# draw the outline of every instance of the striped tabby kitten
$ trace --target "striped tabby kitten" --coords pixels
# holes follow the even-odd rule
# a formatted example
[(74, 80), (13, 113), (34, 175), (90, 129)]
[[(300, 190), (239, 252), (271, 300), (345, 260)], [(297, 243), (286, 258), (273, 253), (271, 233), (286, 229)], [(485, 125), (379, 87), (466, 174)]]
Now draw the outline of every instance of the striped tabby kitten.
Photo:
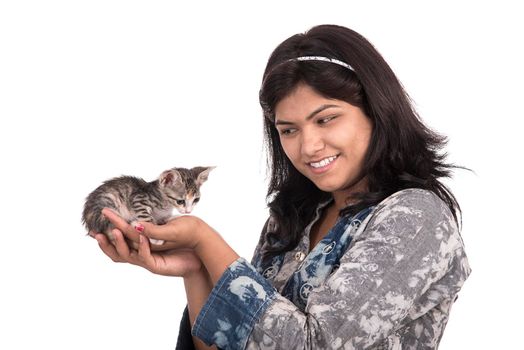
[[(112, 235), (111, 230), (115, 227), (102, 215), (101, 210), (106, 207), (111, 209), (133, 225), (138, 221), (151, 222), (155, 224), (164, 224), (173, 218), (173, 209), (175, 208), (182, 214), (190, 213), (195, 205), (200, 199), (200, 187), (207, 180), (209, 172), (215, 167), (195, 167), (191, 169), (175, 168), (164, 171), (156, 181), (147, 182), (140, 178), (129, 176), (122, 176), (107, 181), (90, 193), (86, 199), (82, 217), (82, 221), (89, 233), (95, 232), (104, 233), (111, 239)], [(162, 240), (149, 239), (151, 243), (159, 245), (164, 244)]]

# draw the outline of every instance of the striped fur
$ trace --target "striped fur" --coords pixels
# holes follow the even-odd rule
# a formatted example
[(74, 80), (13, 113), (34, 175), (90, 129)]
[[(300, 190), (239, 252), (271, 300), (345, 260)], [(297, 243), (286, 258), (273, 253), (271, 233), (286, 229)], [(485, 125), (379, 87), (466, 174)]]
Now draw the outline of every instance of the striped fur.
[[(207, 180), (209, 172), (215, 167), (195, 167), (191, 169), (181, 168), (174, 168), (164, 171), (155, 181), (147, 182), (143, 179), (131, 176), (123, 176), (111, 179), (105, 182), (87, 196), (83, 212), (82, 221), (91, 236), (94, 232), (106, 234), (111, 240), (112, 236), (111, 231), (114, 227), (110, 223), (101, 213), (103, 208), (110, 208), (130, 223), (138, 221), (149, 222), (157, 224), (164, 224), (173, 217), (173, 209), (177, 209), (179, 213), (185, 214), (190, 213), (194, 206), (200, 200), (200, 187)], [(153, 243), (161, 244), (161, 241)]]

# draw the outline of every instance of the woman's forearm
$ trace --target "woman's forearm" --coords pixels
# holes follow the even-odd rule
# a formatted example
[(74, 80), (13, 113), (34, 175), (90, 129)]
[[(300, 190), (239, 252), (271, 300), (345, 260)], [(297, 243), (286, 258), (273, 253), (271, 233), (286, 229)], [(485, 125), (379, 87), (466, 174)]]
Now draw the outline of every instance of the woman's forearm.
[[(212, 286), (209, 276), (206, 270), (203, 267), (198, 273), (194, 273), (184, 278), (184, 284), (186, 293), (190, 323), (192, 326), (211, 292)], [(206, 346), (200, 339), (193, 337), (193, 342), (196, 350), (213, 349), (217, 349), (214, 346), (210, 347)]]
[[(229, 265), (239, 257), (218, 233), (212, 228), (204, 222), (199, 220), (196, 231), (200, 237), (194, 250), (204, 266), (197, 272), (184, 277), (184, 282), (188, 304), (188, 311), (191, 324), (193, 326), (197, 317), (208, 298), (214, 286), (220, 278)], [(216, 349), (216, 346), (208, 347), (199, 339), (193, 336), (193, 341), (195, 348), (199, 350), (208, 349)]]
[(194, 249), (195, 252), (201, 260), (207, 270), (213, 286), (215, 285), (228, 267), (230, 265), (239, 258), (239, 256), (216, 231), (204, 222), (200, 220), (200, 225), (199, 232), (201, 237)]

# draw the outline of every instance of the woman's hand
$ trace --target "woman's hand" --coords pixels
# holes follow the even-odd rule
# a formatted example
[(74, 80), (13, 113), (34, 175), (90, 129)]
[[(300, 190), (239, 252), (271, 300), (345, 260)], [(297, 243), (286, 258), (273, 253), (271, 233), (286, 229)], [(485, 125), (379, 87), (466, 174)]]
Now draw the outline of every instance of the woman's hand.
[[(105, 208), (102, 213), (116, 228), (114, 232), (115, 237), (114, 250), (104, 238), (97, 236), (105, 253), (116, 261), (124, 261), (142, 266), (156, 273), (167, 274), (186, 277), (189, 272), (198, 264), (192, 264), (188, 267), (184, 266), (179, 271), (173, 266), (180, 263), (182, 259), (173, 257), (168, 259), (165, 257), (175, 252), (180, 255), (180, 250), (189, 251), (194, 254), (195, 260), (199, 262), (201, 271), (207, 271), (212, 283), (216, 283), (227, 268), (232, 262), (240, 257), (218, 233), (203, 221), (194, 216), (180, 216), (163, 225), (156, 225), (149, 223), (137, 223), (134, 228), (110, 209)], [(143, 241), (146, 237), (166, 241), (161, 245), (152, 245), (153, 248), (166, 249), (177, 249), (164, 253), (152, 254), (149, 243)], [(132, 251), (126, 243), (124, 237), (133, 242), (138, 242), (138, 251)]]
[(129, 247), (121, 231), (115, 228), (112, 232), (115, 240), (112, 244), (104, 234), (95, 234), (95, 238), (103, 252), (115, 262), (125, 262), (140, 266), (156, 274), (181, 277), (186, 277), (203, 269), (203, 266), (199, 258), (190, 250), (169, 250), (156, 253), (151, 252), (148, 239), (144, 235), (139, 235), (138, 250)]
[[(187, 217), (189, 220), (180, 220), (186, 217), (177, 218), (164, 225), (155, 225), (147, 223), (133, 227), (112, 210), (104, 209), (102, 214), (117, 228), (112, 231), (114, 241), (110, 242), (105, 235), (98, 233), (92, 233), (104, 253), (116, 262), (126, 262), (143, 267), (156, 274), (185, 277), (190, 273), (200, 271), (203, 267), (201, 262), (191, 249), (197, 245), (197, 227), (200, 220), (195, 217)], [(151, 237), (164, 240), (164, 244), (150, 246), (148, 238), (138, 232), (144, 232)], [(153, 254), (151, 248), (160, 252)], [(147, 226), (147, 234), (145, 231)]]
[(159, 251), (157, 250), (182, 249), (186, 248), (193, 249), (198, 245), (202, 233), (206, 228), (211, 229), (201, 220), (194, 216), (180, 216), (175, 218), (163, 225), (156, 225), (146, 222), (137, 223), (134, 227), (110, 209), (105, 208), (102, 212), (105, 217), (118, 229), (122, 232), (127, 239), (138, 244), (140, 232), (149, 238), (165, 241), (162, 245), (151, 245), (152, 250)]

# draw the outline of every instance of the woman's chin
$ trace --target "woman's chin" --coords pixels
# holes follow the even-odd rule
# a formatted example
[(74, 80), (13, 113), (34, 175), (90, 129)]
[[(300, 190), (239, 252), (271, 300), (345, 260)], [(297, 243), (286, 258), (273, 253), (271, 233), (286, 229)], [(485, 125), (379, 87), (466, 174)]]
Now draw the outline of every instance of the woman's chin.
[(337, 184), (318, 182), (314, 182), (314, 183), (321, 191), (330, 193), (335, 192), (340, 189), (340, 185), (339, 187)]

